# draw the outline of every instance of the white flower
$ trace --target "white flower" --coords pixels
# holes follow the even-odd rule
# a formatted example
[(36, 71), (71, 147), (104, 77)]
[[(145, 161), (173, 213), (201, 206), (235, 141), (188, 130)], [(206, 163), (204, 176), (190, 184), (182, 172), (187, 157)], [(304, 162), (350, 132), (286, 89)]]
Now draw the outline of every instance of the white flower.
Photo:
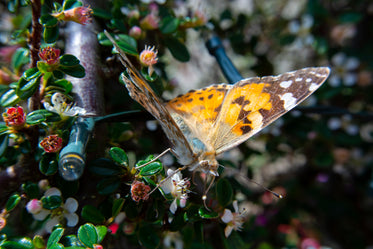
[(291, 21), (288, 25), (289, 32), (296, 35), (297, 37), (294, 42), (294, 45), (299, 48), (305, 47), (303, 46), (305, 45), (310, 45), (314, 42), (314, 38), (312, 34), (311, 33), (311, 29), (313, 25), (314, 21), (312, 16), (310, 15), (306, 15), (302, 16), (301, 21), (295, 20)]
[(358, 68), (360, 63), (358, 59), (354, 57), (348, 57), (343, 53), (341, 52), (334, 55), (331, 60), (332, 64), (332, 74), (328, 80), (330, 85), (335, 87), (341, 85), (341, 82), (343, 82), (345, 86), (353, 86), (357, 81), (357, 75), (354, 71)]
[(168, 232), (164, 238), (163, 243), (164, 247), (166, 248), (183, 249), (184, 244), (182, 238), (181, 234), (178, 232)]
[(232, 211), (228, 209), (225, 209), (222, 217), (221, 218), (222, 221), (227, 224), (226, 228), (225, 229), (225, 236), (227, 237), (231, 234), (232, 230), (240, 231), (244, 222), (244, 217), (243, 213), (239, 213), (238, 211), (238, 207), (237, 200), (235, 200), (234, 202), (233, 200), (234, 213), (230, 212)]
[(186, 204), (186, 199), (187, 201), (189, 191), (190, 183), (188, 179), (182, 179), (182, 174), (179, 172), (175, 173), (172, 169), (168, 169), (167, 173), (170, 178), (162, 184), (162, 189), (165, 194), (167, 194), (171, 193), (171, 195), (175, 198), (173, 202), (171, 203), (170, 208), (171, 213), (175, 213), (177, 209), (178, 205), (178, 200), (179, 202), (179, 206), (183, 208)]
[[(67, 222), (66, 225), (69, 227), (73, 227), (78, 224), (79, 219), (78, 215), (75, 213), (78, 207), (78, 202), (73, 198), (67, 198), (66, 202), (58, 208), (52, 210), (48, 210), (40, 206), (40, 208), (36, 208), (41, 202), (37, 200), (31, 200), (27, 205), (27, 210), (32, 214), (34, 219), (41, 221), (50, 216), (48, 220), (45, 225), (45, 230), (50, 234), (54, 226), (62, 222), (65, 217)], [(56, 188), (49, 188), (44, 194), (45, 197), (54, 196), (61, 196), (60, 190)]]
[(71, 116), (82, 115), (86, 114), (86, 110), (80, 107), (77, 107), (72, 104), (74, 103), (67, 104), (67, 99), (65, 95), (61, 93), (57, 92), (52, 95), (51, 101), (52, 105), (48, 102), (44, 102), (44, 108), (49, 111), (57, 113), (64, 116)]

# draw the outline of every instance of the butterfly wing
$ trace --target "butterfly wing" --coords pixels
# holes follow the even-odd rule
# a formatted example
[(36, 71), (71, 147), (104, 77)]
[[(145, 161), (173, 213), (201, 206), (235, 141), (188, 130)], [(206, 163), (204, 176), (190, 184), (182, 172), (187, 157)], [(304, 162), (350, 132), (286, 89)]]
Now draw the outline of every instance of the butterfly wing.
[(263, 128), (300, 103), (317, 89), (328, 77), (330, 69), (326, 67), (315, 67), (313, 68), (306, 68), (299, 70), (282, 74), (278, 76), (257, 77), (245, 79), (238, 82), (226, 93), (221, 109), (213, 127), (208, 136), (210, 140), (209, 142), (215, 149), (217, 155), (234, 147), (243, 142)]
[(113, 44), (120, 55), (120, 60), (125, 67), (129, 76), (129, 78), (122, 74), (122, 78), (128, 90), (131, 97), (139, 103), (158, 120), (164, 131), (171, 143), (173, 148), (173, 151), (182, 165), (186, 165), (191, 164), (194, 159), (194, 155), (185, 137), (167, 110), (139, 72), (135, 68), (129, 60), (123, 51), (119, 48), (114, 39), (109, 33), (105, 31), (105, 34)]

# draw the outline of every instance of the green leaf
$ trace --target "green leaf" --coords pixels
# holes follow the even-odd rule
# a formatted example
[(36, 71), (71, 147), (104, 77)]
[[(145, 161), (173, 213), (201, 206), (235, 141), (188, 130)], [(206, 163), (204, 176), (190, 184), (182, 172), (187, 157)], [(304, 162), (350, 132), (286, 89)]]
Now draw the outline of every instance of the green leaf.
[(94, 223), (101, 223), (105, 221), (105, 218), (99, 210), (95, 207), (91, 205), (87, 205), (82, 208), (81, 215), (86, 221)]
[(28, 64), (30, 60), (29, 54), (30, 56), (30, 52), (28, 49), (24, 48), (20, 47), (22, 48), (18, 48), (14, 54), (12, 56), (11, 64), (12, 68), (18, 70), (24, 65)]
[(60, 87), (64, 89), (65, 93), (67, 93), (71, 92), (71, 91), (73, 87), (71, 82), (65, 79), (60, 79), (62, 80), (57, 80), (51, 83), (51, 85)]
[(101, 243), (103, 239), (104, 239), (106, 235), (108, 230), (106, 226), (96, 226), (95, 229), (96, 227), (96, 231), (98, 236), (97, 243)]
[(160, 239), (158, 235), (156, 230), (150, 225), (145, 224), (147, 225), (143, 225), (139, 228), (138, 235), (139, 241), (141, 244), (141, 245), (146, 247), (147, 248), (156, 248), (158, 247), (160, 243)]
[(23, 78), (27, 81), (29, 81), (40, 76), (42, 74), (39, 71), (37, 67), (32, 67), (34, 68), (31, 68), (27, 70), (23, 73), (22, 78)]
[(64, 232), (64, 229), (62, 228), (56, 228), (51, 234), (48, 239), (47, 244), (47, 248), (49, 248), (53, 245), (58, 243), (62, 236)]
[(36, 235), (35, 237), (34, 235), (32, 242), (35, 248), (36, 249), (44, 248), (46, 247), (45, 242), (42, 236), (40, 235)]
[(50, 210), (52, 210), (58, 208), (62, 205), (62, 198), (59, 196), (55, 195), (53, 196), (49, 196), (45, 197), (45, 196), (41, 199), (43, 206), (43, 208)]
[(232, 200), (233, 196), (233, 191), (232, 187), (230, 183), (227, 179), (223, 178), (222, 178), (220, 179), (219, 179), (216, 185), (216, 194), (219, 204), (223, 207), (224, 207), (230, 204)]
[(100, 44), (104, 46), (112, 46), (112, 44), (110, 40), (108, 39), (104, 33), (105, 32), (101, 32), (97, 34), (97, 38), (99, 43)]
[(119, 187), (120, 185), (120, 179), (117, 177), (111, 177), (102, 180), (97, 184), (97, 188), (98, 192), (102, 195), (106, 195), (114, 193)]
[(199, 212), (199, 216), (202, 218), (207, 219), (214, 219), (219, 217), (219, 214), (217, 212), (213, 212), (209, 211), (204, 207), (202, 207), (197, 211)]
[(52, 112), (49, 111), (44, 109), (39, 109), (41, 110), (37, 110), (30, 113), (26, 116), (26, 123), (32, 125), (39, 124), (43, 122), (56, 122), (61, 120), (61, 118), (59, 114)]
[(1, 244), (1, 249), (34, 249), (34, 247), (30, 238), (24, 237), (25, 238), (21, 238), (16, 241), (5, 241), (5, 242)]
[(98, 243), (98, 236), (95, 228), (93, 224), (88, 223), (83, 225), (78, 229), (78, 237), (79, 239), (86, 247), (93, 248), (93, 245)]
[[(142, 176), (151, 176), (160, 172), (163, 168), (162, 164), (161, 162), (157, 160), (141, 168), (140, 169), (140, 173), (138, 173)], [(147, 163), (153, 159), (153, 156), (149, 156), (146, 160), (142, 160), (137, 163), (136, 166), (137, 167), (138, 167), (146, 163)]]
[[(60, 241), (65, 247), (66, 248), (77, 247), (81, 248), (81, 244), (76, 235), (69, 235), (62, 237)], [(85, 248), (84, 246), (83, 248)]]
[(48, 43), (52, 43), (56, 42), (57, 39), (59, 35), (59, 29), (57, 25), (55, 26), (45, 27), (43, 33), (43, 37), (45, 42)]
[(78, 58), (73, 55), (69, 54), (66, 54), (60, 57), (60, 64), (64, 66), (74, 66), (79, 64), (80, 62)]
[(4, 134), (0, 136), (0, 157), (2, 157), (6, 151), (7, 147), (8, 149), (9, 141), (9, 136), (8, 134)]
[(172, 37), (171, 37), (164, 39), (165, 45), (166, 45), (173, 56), (174, 58), (182, 62), (186, 62), (190, 60), (190, 55), (186, 46), (177, 39)]
[(117, 198), (119, 199), (115, 199), (113, 203), (112, 210), (112, 217), (116, 217), (119, 214), (123, 207), (125, 200), (122, 198)]
[(17, 206), (21, 199), (21, 197), (17, 194), (15, 194), (11, 196), (8, 200), (5, 206), (5, 207), (8, 212), (12, 210)]
[(100, 158), (89, 164), (88, 168), (92, 173), (103, 176), (115, 176), (122, 175), (124, 172), (123, 168), (116, 164), (110, 160), (105, 158)]
[(118, 147), (113, 147), (109, 150), (109, 154), (114, 161), (119, 164), (125, 167), (128, 167), (129, 164), (127, 155), (124, 150)]
[(340, 22), (343, 23), (357, 23), (363, 18), (363, 14), (358, 12), (349, 12), (345, 13), (340, 16), (339, 17)]
[(39, 197), (40, 191), (39, 193), (39, 188), (37, 184), (30, 182), (22, 185), (23, 189), (24, 190), (26, 194), (29, 199), (34, 199)]
[(40, 84), (41, 77), (41, 73), (39, 76), (40, 77), (33, 78), (29, 81), (28, 81), (22, 77), (19, 81), (18, 83), (18, 87), (16, 89), (16, 93), (20, 98), (24, 100), (32, 96), (38, 88)]
[(176, 31), (178, 27), (180, 22), (178, 18), (175, 18), (171, 16), (167, 16), (166, 18), (162, 19), (161, 23), (160, 24), (160, 31), (164, 34), (170, 34)]
[(111, 12), (104, 10), (106, 9), (96, 8), (92, 8), (93, 12), (93, 14), (96, 18), (97, 17), (104, 19), (109, 20), (113, 18)]
[(70, 66), (64, 66), (60, 65), (59, 70), (71, 76), (78, 78), (83, 78), (85, 75), (85, 70), (83, 66), (79, 64), (78, 65)]
[(126, 53), (133, 55), (138, 55), (137, 50), (137, 41), (132, 37), (124, 34), (121, 34), (117, 35), (117, 37), (119, 39), (116, 39), (117, 43), (118, 46)]
[(54, 244), (49, 247), (46, 248), (48, 249), (64, 249), (65, 248), (62, 244), (58, 243), (56, 244)]
[(82, 6), (82, 2), (75, 0), (66, 0), (65, 2), (64, 0), (63, 9), (64, 10), (72, 9), (73, 8)]
[(4, 107), (14, 106), (16, 104), (21, 100), (17, 95), (15, 89), (10, 89), (1, 96), (0, 101), (0, 105)]
[(47, 27), (56, 26), (58, 24), (58, 20), (54, 16), (47, 14), (42, 16), (41, 15), (40, 20), (41, 24), (43, 24), (43, 26)]
[(57, 154), (55, 153), (44, 153), (42, 156), (40, 161), (39, 162), (39, 169), (41, 173), (47, 176), (54, 175), (56, 172), (57, 174), (58, 166), (58, 161)]

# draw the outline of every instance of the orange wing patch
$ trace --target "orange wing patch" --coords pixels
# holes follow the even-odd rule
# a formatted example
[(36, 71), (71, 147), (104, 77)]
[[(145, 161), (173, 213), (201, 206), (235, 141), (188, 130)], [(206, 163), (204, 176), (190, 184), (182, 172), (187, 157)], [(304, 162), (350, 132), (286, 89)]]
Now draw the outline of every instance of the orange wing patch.
[(168, 102), (165, 106), (169, 109), (171, 109), (180, 115), (186, 118), (191, 119), (198, 120), (197, 124), (205, 122), (209, 123), (213, 123), (216, 119), (220, 111), (221, 107), (223, 101), (227, 91), (232, 87), (226, 84), (216, 84), (205, 88), (197, 90), (193, 90), (189, 92), (184, 95), (177, 97)]
[(261, 112), (270, 110), (272, 107), (270, 94), (262, 91), (264, 88), (270, 85), (266, 83), (256, 83), (242, 84), (238, 83), (228, 94), (225, 101), (224, 110), (222, 110), (220, 122), (222, 122), (231, 127), (230, 132), (233, 132), (237, 136), (244, 135), (252, 130), (260, 128), (262, 125), (263, 116)]

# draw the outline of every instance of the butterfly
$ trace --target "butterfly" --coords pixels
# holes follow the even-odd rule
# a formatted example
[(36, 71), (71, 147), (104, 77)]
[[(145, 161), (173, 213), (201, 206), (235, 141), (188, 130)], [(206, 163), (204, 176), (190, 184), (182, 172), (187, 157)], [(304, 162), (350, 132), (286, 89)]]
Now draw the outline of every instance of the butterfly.
[(178, 171), (188, 168), (192, 171), (201, 171), (214, 177), (218, 175), (218, 164), (216, 156), (237, 146), (251, 137), (255, 134), (303, 101), (323, 84), (329, 75), (330, 71), (329, 67), (311, 67), (285, 73), (277, 76), (255, 77), (243, 79), (232, 85), (228, 84), (214, 84), (198, 90), (192, 90), (165, 103), (159, 99), (143, 77), (133, 66), (124, 53), (116, 44), (114, 39), (106, 32), (107, 36), (120, 54), (120, 60), (126, 68), (128, 76), (121, 75), (131, 97), (139, 103), (158, 120), (164, 132), (170, 141), (171, 145), (171, 150), (183, 167), (178, 169)]

